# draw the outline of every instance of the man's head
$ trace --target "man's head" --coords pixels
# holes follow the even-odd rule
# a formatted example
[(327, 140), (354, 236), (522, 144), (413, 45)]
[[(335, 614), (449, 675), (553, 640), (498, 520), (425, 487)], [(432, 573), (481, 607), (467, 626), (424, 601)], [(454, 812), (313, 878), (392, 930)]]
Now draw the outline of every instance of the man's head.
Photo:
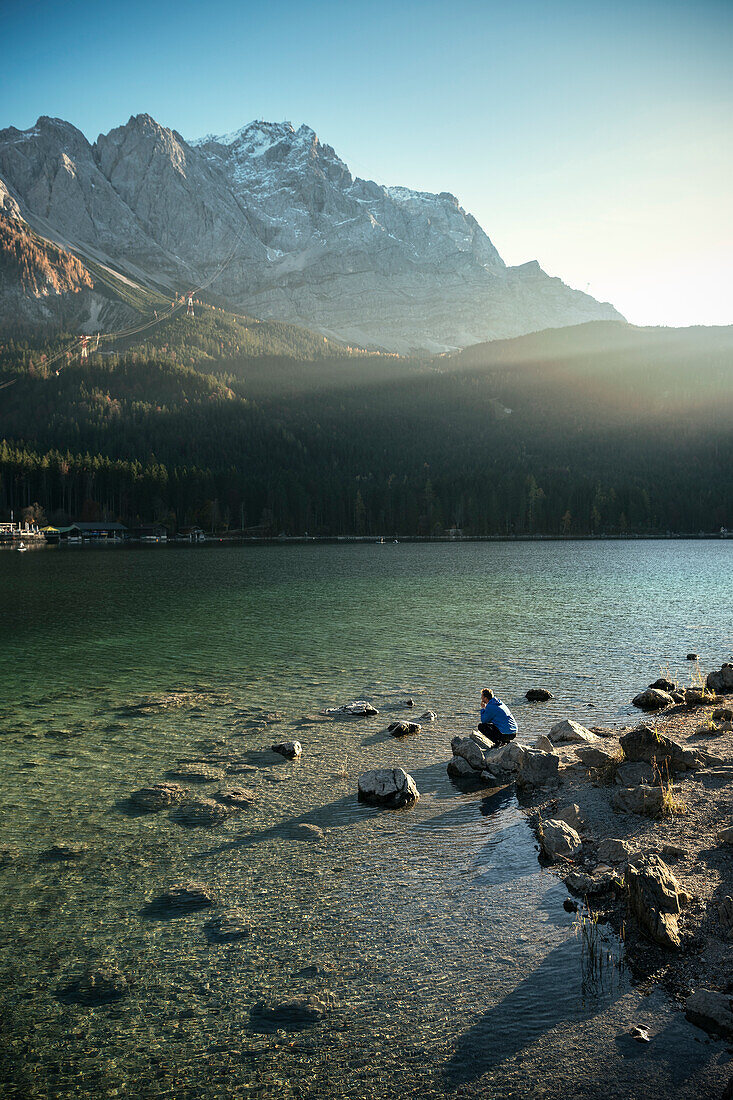
[(482, 702), (487, 704), (493, 697), (494, 699), (494, 694), (492, 690), (484, 687), (481, 694)]

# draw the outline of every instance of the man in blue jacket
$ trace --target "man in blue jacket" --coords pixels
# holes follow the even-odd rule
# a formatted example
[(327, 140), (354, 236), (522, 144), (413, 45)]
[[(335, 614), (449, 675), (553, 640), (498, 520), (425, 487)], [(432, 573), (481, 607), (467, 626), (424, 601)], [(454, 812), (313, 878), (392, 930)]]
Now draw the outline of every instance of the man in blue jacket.
[(481, 698), (481, 719), (477, 729), (496, 745), (506, 744), (515, 738), (517, 731), (517, 723), (507, 706), (496, 697), (491, 689), (483, 688)]

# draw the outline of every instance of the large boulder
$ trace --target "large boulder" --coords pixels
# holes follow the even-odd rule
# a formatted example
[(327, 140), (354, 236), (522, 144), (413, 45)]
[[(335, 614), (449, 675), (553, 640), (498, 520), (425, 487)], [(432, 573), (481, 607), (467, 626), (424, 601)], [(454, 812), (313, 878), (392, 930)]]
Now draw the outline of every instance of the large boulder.
[(544, 853), (551, 859), (570, 858), (580, 851), (581, 845), (581, 839), (576, 831), (564, 821), (551, 819), (543, 822), (541, 827), (540, 842)]
[(528, 690), (525, 694), (525, 696), (528, 701), (547, 701), (555, 697), (547, 689), (541, 688), (534, 688)]
[(660, 786), (641, 785), (636, 787), (626, 788), (621, 788), (615, 791), (612, 797), (612, 805), (615, 810), (623, 812), (641, 814), (649, 816), (657, 816), (661, 814), (663, 803), (663, 792)]
[(523, 748), (516, 777), (517, 786), (521, 788), (539, 786), (545, 783), (557, 780), (559, 771), (559, 758), (556, 754), (529, 748)]
[(642, 725), (622, 734), (619, 740), (626, 761), (656, 763), (658, 768), (663, 768), (666, 764), (670, 770), (677, 771), (694, 770), (701, 767), (701, 763), (694, 751), (685, 748), (679, 743), (648, 726)]
[(338, 707), (324, 709), (323, 714), (331, 717), (348, 716), (366, 717), (378, 715), (379, 712), (370, 702), (362, 700), (358, 700), (343, 704)]
[(662, 947), (672, 950), (680, 948), (678, 920), (682, 907), (689, 899), (670, 870), (661, 858), (653, 853), (634, 857), (627, 867), (625, 878), (629, 908), (643, 932)]
[(578, 747), (575, 751), (575, 755), (586, 767), (595, 768), (601, 768), (608, 767), (619, 762), (619, 756), (618, 749), (614, 746), (608, 746), (602, 743), (590, 745), (585, 744)]
[(476, 731), (465, 738), (457, 737), (452, 739), (451, 746), (454, 756), (462, 757), (474, 770), (481, 772), (485, 767), (489, 755), (495, 747), (493, 742)]
[(358, 797), (360, 801), (395, 809), (414, 804), (419, 798), (419, 793), (413, 778), (400, 767), (373, 770), (360, 776), (358, 782)]
[(649, 687), (634, 697), (632, 701), (632, 705), (644, 711), (658, 711), (674, 704), (675, 700), (670, 693), (659, 688)]
[(707, 990), (697, 990), (688, 997), (685, 1010), (687, 1018), (694, 1024), (709, 1032), (726, 1035), (733, 1034), (733, 999), (730, 994), (723, 993)]
[(549, 739), (553, 744), (570, 743), (592, 743), (598, 740), (597, 736), (580, 724), (569, 718), (566, 718), (553, 725), (549, 732)]
[(706, 686), (709, 690), (718, 694), (725, 694), (733, 692), (733, 663), (726, 662), (722, 665), (721, 670), (709, 673), (706, 680)]

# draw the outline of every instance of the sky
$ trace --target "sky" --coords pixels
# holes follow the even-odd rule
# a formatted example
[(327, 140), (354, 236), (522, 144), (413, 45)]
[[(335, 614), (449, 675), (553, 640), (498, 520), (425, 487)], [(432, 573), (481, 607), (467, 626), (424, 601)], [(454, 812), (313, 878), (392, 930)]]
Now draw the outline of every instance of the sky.
[(450, 191), (477, 218), (509, 265), (537, 259), (547, 272), (616, 306), (632, 323), (646, 325), (732, 324), (733, 315), (733, 0), (581, 0), (419, 0), (352, 0), (178, 1), (3, 0), (0, 42), (0, 127), (28, 128), (42, 114), (65, 118), (92, 139), (143, 111), (189, 138), (234, 130), (256, 118), (307, 124), (344, 159), (355, 175), (425, 191)]

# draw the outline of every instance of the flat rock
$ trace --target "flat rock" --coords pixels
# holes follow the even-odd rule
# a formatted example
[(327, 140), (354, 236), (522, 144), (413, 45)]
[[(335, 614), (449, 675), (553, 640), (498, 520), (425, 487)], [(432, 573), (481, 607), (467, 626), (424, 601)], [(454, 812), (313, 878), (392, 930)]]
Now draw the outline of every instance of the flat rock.
[(528, 690), (525, 694), (526, 699), (533, 702), (538, 701), (547, 701), (554, 698), (553, 694), (546, 689), (542, 688), (533, 688)]
[(358, 778), (358, 797), (360, 801), (395, 809), (414, 804), (419, 798), (419, 793), (413, 778), (400, 767), (371, 770)]
[(671, 770), (678, 771), (693, 770), (701, 767), (701, 763), (694, 751), (685, 748), (677, 742), (649, 726), (642, 725), (622, 734), (619, 740), (626, 761), (655, 763), (659, 769), (666, 764)]
[(251, 1010), (251, 1022), (254, 1027), (266, 1025), (268, 1029), (300, 1030), (319, 1022), (326, 1016), (332, 1004), (332, 1000), (329, 994), (321, 994), (273, 1003), (258, 1002)]
[(227, 910), (208, 921), (204, 927), (205, 934), (210, 941), (216, 943), (227, 943), (248, 937), (252, 930), (243, 910), (236, 908)]
[(161, 811), (179, 803), (188, 796), (187, 790), (178, 784), (174, 783), (159, 782), (148, 787), (144, 787), (130, 794), (130, 802), (138, 809), (152, 813)]
[(663, 794), (661, 787), (655, 786), (640, 785), (635, 787), (627, 788), (620, 788), (613, 793), (612, 800), (612, 805), (615, 810), (623, 812), (641, 814), (649, 816), (655, 816), (662, 812)]
[(349, 716), (366, 717), (378, 715), (379, 711), (368, 701), (359, 700), (343, 704), (338, 707), (324, 709), (323, 714), (329, 716)]
[(181, 763), (168, 772), (169, 777), (186, 779), (191, 781), (206, 782), (220, 781), (225, 775), (224, 767), (203, 762)]
[(299, 741), (289, 741), (271, 745), (272, 751), (289, 759), (294, 759), (301, 756), (302, 752), (302, 747)]
[(58, 998), (66, 1003), (77, 1003), (91, 1006), (114, 1002), (122, 998), (129, 991), (129, 981), (116, 965), (106, 964), (88, 968), (66, 985), (58, 990)]
[(581, 845), (581, 839), (575, 830), (564, 821), (551, 819), (543, 822), (541, 830), (540, 841), (543, 851), (549, 858), (554, 860), (562, 857), (570, 858), (580, 851)]
[(688, 899), (675, 877), (661, 858), (654, 854), (638, 855), (628, 864), (625, 877), (629, 908), (643, 932), (659, 945), (670, 950), (680, 948), (680, 941), (677, 923), (683, 905)]
[(729, 1035), (733, 1033), (733, 999), (730, 994), (703, 989), (693, 992), (686, 1001), (685, 1012), (688, 1020), (697, 1026), (713, 1034)]
[(580, 724), (569, 718), (565, 718), (553, 725), (549, 732), (549, 739), (553, 744), (572, 743), (593, 743), (598, 740), (597, 736)]
[(256, 801), (256, 796), (254, 791), (248, 788), (232, 785), (227, 785), (219, 788), (216, 794), (217, 799), (226, 803), (239, 807), (251, 807)]
[(402, 721), (391, 723), (388, 727), (388, 732), (397, 737), (419, 733), (421, 730), (421, 724), (413, 722)]
[(632, 705), (645, 711), (657, 711), (672, 705), (675, 701), (670, 693), (661, 689), (649, 687), (634, 697), (632, 701)]
[(189, 800), (181, 804), (174, 812), (173, 818), (178, 823), (187, 827), (214, 826), (222, 823), (236, 808), (231, 805), (225, 805), (216, 800), (203, 798)]

